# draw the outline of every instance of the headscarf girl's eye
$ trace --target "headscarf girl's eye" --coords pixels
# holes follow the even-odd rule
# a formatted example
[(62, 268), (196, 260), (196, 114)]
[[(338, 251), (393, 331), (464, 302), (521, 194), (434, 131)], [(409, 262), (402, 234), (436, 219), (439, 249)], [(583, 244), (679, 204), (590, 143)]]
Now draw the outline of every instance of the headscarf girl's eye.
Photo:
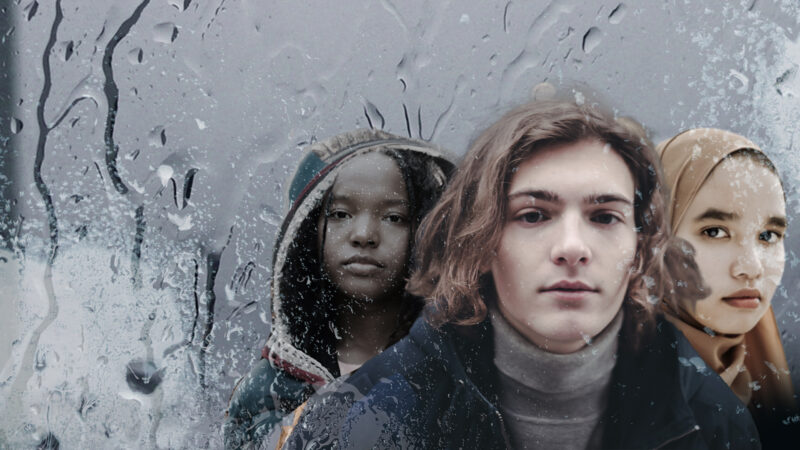
[(726, 238), (730, 236), (727, 231), (720, 227), (709, 227), (701, 230), (701, 234), (708, 238), (715, 239), (721, 239)]
[(763, 241), (770, 244), (778, 242), (783, 236), (779, 233), (774, 231), (768, 230), (764, 230), (759, 235), (759, 240)]

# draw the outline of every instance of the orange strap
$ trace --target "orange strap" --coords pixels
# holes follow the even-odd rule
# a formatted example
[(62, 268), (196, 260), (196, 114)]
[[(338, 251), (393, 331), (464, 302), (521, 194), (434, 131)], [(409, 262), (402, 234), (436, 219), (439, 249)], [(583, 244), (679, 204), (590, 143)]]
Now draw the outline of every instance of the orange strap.
[(281, 432), (276, 448), (276, 450), (282, 449), (286, 441), (293, 431), (299, 420), (308, 402), (306, 401), (293, 411), (293, 420), (291, 425), (285, 426), (281, 426)]

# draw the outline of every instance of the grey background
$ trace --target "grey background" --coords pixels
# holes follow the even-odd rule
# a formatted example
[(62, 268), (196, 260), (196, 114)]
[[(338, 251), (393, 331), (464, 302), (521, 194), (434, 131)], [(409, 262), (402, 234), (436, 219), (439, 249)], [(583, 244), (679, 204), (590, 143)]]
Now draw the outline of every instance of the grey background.
[[(267, 291), (272, 244), (284, 210), (283, 186), (306, 143), (370, 124), (394, 133), (428, 139), (461, 155), (478, 133), (511, 106), (529, 100), (533, 86), (546, 80), (574, 98), (606, 103), (619, 114), (636, 118), (650, 129), (655, 143), (691, 126), (715, 126), (742, 133), (760, 144), (778, 165), (788, 190), (790, 221), (796, 222), (800, 159), (795, 154), (794, 136), (800, 105), (798, 7), (794, 1), (536, 1), (522, 2), (391, 1), (289, 2), (254, 0), (50, 1), (0, 0), (0, 233), (5, 249), (0, 251), (0, 398), (0, 446), (32, 447), (53, 436), (65, 447), (219, 447), (219, 425), (232, 386), (256, 358), (269, 330)], [(800, 308), (795, 295), (800, 279), (798, 234), (789, 226), (786, 273), (774, 303), (796, 386), (800, 384)], [(155, 392), (145, 395), (126, 381), (128, 363), (149, 360), (163, 382)]]

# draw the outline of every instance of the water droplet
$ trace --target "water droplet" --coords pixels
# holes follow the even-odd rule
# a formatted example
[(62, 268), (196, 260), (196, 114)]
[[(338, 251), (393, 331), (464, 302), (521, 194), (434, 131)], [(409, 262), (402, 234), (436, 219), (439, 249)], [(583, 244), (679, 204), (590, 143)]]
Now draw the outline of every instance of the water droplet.
[(627, 7), (624, 3), (620, 3), (613, 9), (609, 15), (609, 23), (614, 24), (619, 24), (623, 20), (627, 13)]
[(143, 61), (143, 51), (142, 49), (137, 47), (137, 48), (132, 49), (128, 54), (128, 61), (132, 64), (141, 64)]
[(259, 218), (263, 221), (272, 226), (277, 227), (281, 224), (281, 217), (271, 206), (264, 204), (261, 209), (259, 214)]
[(60, 447), (60, 443), (58, 439), (51, 433), (53, 432), (48, 432), (48, 433), (37, 446), (37, 450), (58, 450)]
[(66, 62), (70, 59), (73, 54), (74, 50), (74, 43), (71, 39), (70, 41), (63, 42), (59, 45), (61, 46), (60, 53), (61, 59)]
[(27, 13), (26, 16), (27, 21), (30, 21), (36, 14), (38, 10), (38, 5), (39, 7), (38, 1), (34, 0), (32, 2), (27, 5), (23, 10)]
[(23, 122), (20, 120), (16, 118), (11, 118), (10, 123), (10, 130), (12, 134), (16, 134), (20, 132), (23, 128)]
[(163, 377), (163, 369), (159, 370), (153, 361), (141, 359), (134, 359), (126, 365), (126, 381), (129, 387), (134, 391), (146, 394), (151, 394), (161, 384)]
[(157, 170), (157, 175), (161, 182), (162, 186), (166, 186), (169, 182), (173, 175), (174, 171), (172, 167), (168, 165), (160, 165)]
[(370, 128), (374, 129), (378, 129), (382, 130), (385, 124), (385, 119), (376, 106), (368, 100), (364, 99), (364, 114), (368, 121)]
[(549, 100), (554, 98), (556, 94), (556, 89), (551, 83), (547, 82), (543, 82), (534, 86), (531, 90), (531, 95), (532, 99), (536, 101), (545, 100)]
[(795, 81), (798, 69), (796, 65), (783, 72), (776, 80), (774, 86), (779, 95), (783, 96), (792, 97), (796, 95), (791, 88), (791, 86)]
[(46, 367), (46, 356), (44, 352), (40, 350), (36, 352), (35, 359), (35, 363), (34, 367), (37, 371), (41, 371), (45, 369)]
[(570, 36), (574, 32), (574, 28), (570, 26), (568, 26), (566, 30), (562, 31), (557, 37), (558, 42), (562, 41)]
[(164, 22), (154, 26), (154, 38), (153, 38), (155, 42), (164, 43), (168, 44), (174, 42), (178, 34), (178, 30), (174, 23), (170, 22)]
[(734, 69), (730, 69), (729, 76), (729, 86), (734, 89), (740, 94), (744, 94), (747, 90), (749, 86), (749, 78), (742, 73)]
[(582, 47), (583, 51), (588, 54), (592, 52), (600, 43), (602, 39), (602, 34), (599, 28), (595, 27), (591, 27), (585, 34), (583, 38)]
[(190, 214), (184, 217), (172, 213), (168, 213), (167, 217), (170, 222), (177, 226), (179, 231), (185, 231), (190, 229), (193, 227), (192, 220), (192, 215)]
[(492, 54), (489, 60), (491, 65), (494, 66), (497, 64), (497, 56), (496, 54)]
[(138, 157), (140, 153), (140, 149), (136, 149), (125, 155), (126, 160), (135, 161)]
[(152, 321), (153, 319), (154, 321), (156, 317), (156, 313), (155, 312), (151, 312), (148, 316), (148, 319)]
[(169, 4), (171, 5), (180, 11), (184, 11), (188, 8), (191, 3), (191, 0), (169, 0)]
[(151, 130), (148, 136), (148, 141), (151, 146), (163, 147), (166, 143), (167, 140), (164, 126), (157, 126), (152, 130)]

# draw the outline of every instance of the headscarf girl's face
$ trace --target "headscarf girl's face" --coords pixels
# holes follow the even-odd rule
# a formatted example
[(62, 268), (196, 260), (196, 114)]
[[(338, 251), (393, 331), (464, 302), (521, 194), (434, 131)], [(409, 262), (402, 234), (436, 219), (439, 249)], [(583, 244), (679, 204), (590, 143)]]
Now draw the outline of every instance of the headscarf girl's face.
[(339, 293), (351, 298), (380, 302), (393, 299), (404, 287), (411, 231), (408, 194), (400, 169), (391, 157), (382, 153), (374, 152), (352, 158), (339, 172), (327, 199), (327, 206), (318, 222), (319, 240), (323, 245), (323, 267), (333, 285)]
[(786, 229), (786, 217), (784, 195), (780, 181), (775, 173), (750, 156), (733, 156), (726, 158), (716, 166), (701, 187), (676, 230), (676, 235), (692, 244), (696, 252), (695, 259), (710, 293), (706, 298), (699, 300), (681, 300), (681, 307), (703, 326), (721, 334), (741, 334), (751, 330), (768, 309), (773, 295), (782, 277), (785, 258), (783, 235)]

